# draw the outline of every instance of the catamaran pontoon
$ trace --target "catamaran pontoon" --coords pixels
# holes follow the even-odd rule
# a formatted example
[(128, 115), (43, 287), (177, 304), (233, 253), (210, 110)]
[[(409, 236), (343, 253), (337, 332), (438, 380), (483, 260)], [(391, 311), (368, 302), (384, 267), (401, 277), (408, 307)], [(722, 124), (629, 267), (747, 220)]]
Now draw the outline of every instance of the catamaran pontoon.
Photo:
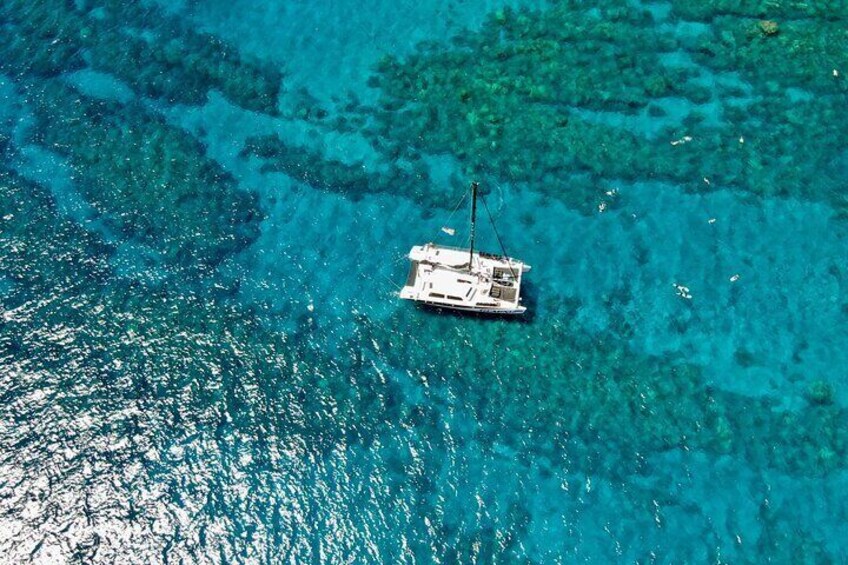
[[(506, 255), (494, 255), (474, 250), (478, 185), (475, 181), (471, 186), (472, 195), (470, 249), (441, 246), (431, 243), (413, 247), (409, 254), (411, 264), (407, 281), (400, 293), (401, 298), (428, 305), (464, 311), (495, 314), (523, 314), (527, 308), (521, 304), (520, 293), (523, 273), (530, 271), (530, 266)], [(453, 230), (442, 228), (449, 233)]]

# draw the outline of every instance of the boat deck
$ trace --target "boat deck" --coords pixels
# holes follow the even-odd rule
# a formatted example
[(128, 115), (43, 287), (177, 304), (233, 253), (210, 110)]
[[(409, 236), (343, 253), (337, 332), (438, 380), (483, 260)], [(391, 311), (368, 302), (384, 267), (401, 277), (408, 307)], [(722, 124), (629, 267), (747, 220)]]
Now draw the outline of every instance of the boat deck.
[(527, 309), (520, 304), (521, 275), (530, 268), (521, 262), (511, 258), (480, 253), (474, 253), (469, 269), (469, 250), (427, 244), (413, 247), (409, 255), (411, 262), (409, 276), (400, 294), (401, 298), (436, 306), (468, 311), (514, 314), (523, 313)]

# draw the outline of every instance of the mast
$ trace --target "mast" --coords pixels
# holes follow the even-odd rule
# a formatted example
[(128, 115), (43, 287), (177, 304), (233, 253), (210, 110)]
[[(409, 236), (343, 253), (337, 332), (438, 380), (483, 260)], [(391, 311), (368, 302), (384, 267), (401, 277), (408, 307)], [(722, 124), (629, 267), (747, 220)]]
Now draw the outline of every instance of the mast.
[(475, 238), (476, 216), (477, 196), (478, 182), (471, 182), (472, 195), (472, 199), (470, 233), (470, 244), (469, 267), (469, 273), (472, 269)]

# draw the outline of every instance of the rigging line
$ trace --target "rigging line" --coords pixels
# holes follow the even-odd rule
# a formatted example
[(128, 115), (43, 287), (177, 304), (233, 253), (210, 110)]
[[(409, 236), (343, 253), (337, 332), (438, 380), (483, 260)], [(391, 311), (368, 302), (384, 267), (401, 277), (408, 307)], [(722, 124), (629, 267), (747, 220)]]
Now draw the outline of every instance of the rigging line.
[(517, 278), (517, 275), (515, 271), (512, 266), (512, 262), (507, 253), (505, 247), (499, 234), (497, 230), (493, 219), (485, 199), (481, 193), (479, 196), (483, 204), (488, 216), (490, 220), (491, 225), (504, 256), (506, 258), (513, 278)]
[[(463, 191), (462, 196), (457, 204), (449, 216), (446, 225), (449, 227), (452, 219), (455, 214), (459, 208), (464, 202), (468, 195), (468, 191)], [(437, 237), (442, 230), (441, 228), (435, 233)]]
[[(385, 274), (386, 273), (378, 272), (382, 277), (399, 291), (403, 289), (403, 285), (398, 285), (395, 281)], [(364, 271), (359, 273), (359, 276), (364, 279), (368, 279), (368, 275)], [(401, 258), (406, 258), (405, 256)]]
[(497, 212), (496, 212), (498, 216), (500, 215), (503, 209), (505, 203), (504, 194), (503, 188), (497, 183), (493, 185), (498, 189), (500, 200)]
[(396, 265), (405, 260), (408, 259), (408, 254), (401, 254), (398, 258), (391, 263), (392, 266)]
[(399, 291), (402, 290), (403, 287), (399, 285), (383, 273), (380, 273), (384, 278), (387, 281)]

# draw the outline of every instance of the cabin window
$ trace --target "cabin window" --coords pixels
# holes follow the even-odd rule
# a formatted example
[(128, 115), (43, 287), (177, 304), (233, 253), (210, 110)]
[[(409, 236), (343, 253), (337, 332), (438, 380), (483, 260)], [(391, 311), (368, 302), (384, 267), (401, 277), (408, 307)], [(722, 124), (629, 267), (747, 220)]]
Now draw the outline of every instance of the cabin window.
[(445, 298), (445, 295), (440, 293), (435, 293), (431, 292), (430, 295), (432, 297), (441, 298)]
[(450, 299), (460, 301), (462, 301), (462, 298), (454, 296), (448, 295), (447, 298)]

